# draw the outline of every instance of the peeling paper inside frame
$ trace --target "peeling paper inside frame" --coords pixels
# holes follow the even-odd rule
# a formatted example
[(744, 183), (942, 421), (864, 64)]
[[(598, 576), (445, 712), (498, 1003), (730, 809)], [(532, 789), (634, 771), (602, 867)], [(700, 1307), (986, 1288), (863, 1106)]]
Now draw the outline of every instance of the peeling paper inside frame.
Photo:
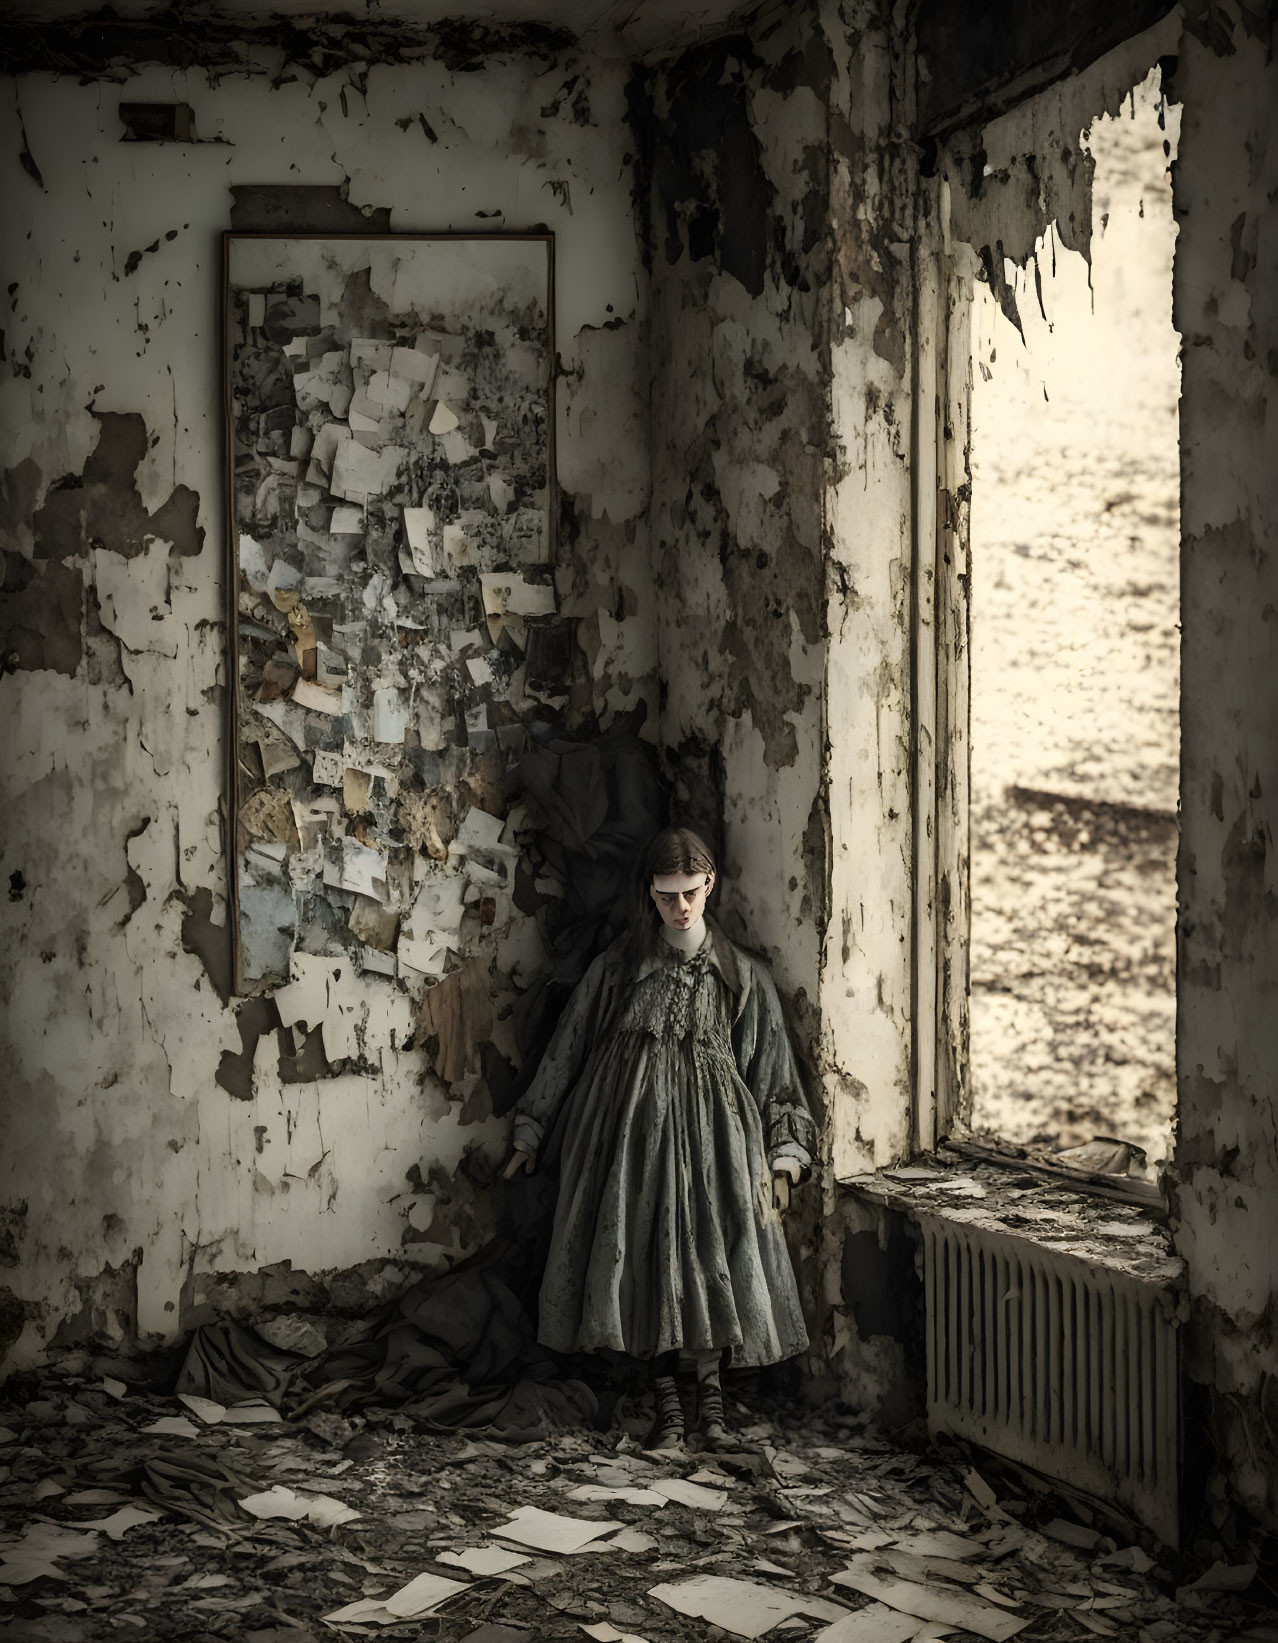
[[(238, 992), (251, 992), (287, 979), (294, 952), (367, 959), (370, 900), (377, 902), (377, 973), (417, 988), (436, 966), (422, 955), (456, 945), (456, 932), (411, 927), (416, 963), (399, 972), (396, 937), (412, 912), (420, 849), (405, 843), (404, 812), (429, 793), (430, 754), (483, 750), (492, 704), (518, 693), (523, 606), (555, 613), (551, 537), (553, 470), (552, 236), (286, 236), (225, 236), (225, 318), (231, 529), (233, 723), (230, 784), (235, 816), (232, 903)], [(355, 840), (380, 870), (351, 879)], [(486, 653), (459, 656), (451, 638), (473, 633)], [(505, 624), (493, 617), (495, 576), (504, 592)]]

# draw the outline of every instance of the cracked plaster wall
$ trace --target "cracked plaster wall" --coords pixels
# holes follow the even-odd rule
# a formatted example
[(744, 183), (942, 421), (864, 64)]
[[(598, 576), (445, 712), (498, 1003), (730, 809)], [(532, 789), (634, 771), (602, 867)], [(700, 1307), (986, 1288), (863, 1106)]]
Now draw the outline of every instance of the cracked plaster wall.
[(653, 177), (654, 560), (659, 572), (659, 655), (665, 698), (661, 730), (687, 809), (724, 819), (729, 901), (741, 929), (770, 953), (799, 1013), (810, 1060), (849, 1118), (837, 1169), (895, 1155), (903, 1141), (886, 1112), (907, 1097), (909, 860), (908, 746), (910, 181), (890, 132), (902, 113), (904, 50), (876, 6), (764, 8), (745, 35), (686, 53), (657, 77), (654, 106), (662, 135)]
[[(655, 699), (646, 534), (646, 283), (634, 226), (624, 70), (548, 43), (523, 49), (493, 40), (482, 64), (420, 49), (399, 62), (290, 64), (257, 37), (204, 70), (117, 62), (102, 79), (30, 73), (8, 83), (0, 119), (8, 224), (0, 397), (0, 507), (4, 536), (4, 933), (0, 985), (8, 1025), (2, 1319), (9, 1367), (32, 1361), (61, 1325), (171, 1338), (205, 1275), (291, 1264), (311, 1272), (435, 1262), (469, 1252), (492, 1227), (488, 1177), (506, 1139), (474, 1078), (449, 1088), (434, 1073), (407, 995), (382, 978), (345, 976), (330, 989), (322, 1023), (326, 1059), (278, 1028), (269, 1004), (229, 1000), (222, 821), (225, 713), (222, 424), (218, 351), (219, 233), (230, 224), (232, 186), (327, 186), (401, 231), (550, 227), (557, 236), (559, 608), (582, 622), (567, 721), (582, 727)], [(189, 104), (198, 142), (122, 143), (120, 100)], [(497, 960), (499, 986), (540, 959), (532, 920), (515, 921)], [(493, 807), (499, 770), (484, 769), (476, 789)]]
[(1179, 234), (1173, 286), (1175, 322), (1184, 342), (1181, 425), (1182, 547), (1181, 845), (1178, 868), (1178, 1130), (1174, 1219), (1176, 1247), (1187, 1263), (1192, 1315), (1187, 1337), (1187, 1373), (1208, 1389), (1212, 1505), (1218, 1516), (1232, 1507), (1272, 1529), (1278, 1524), (1278, 1150), (1278, 656), (1278, 283), (1278, 160), (1274, 116), (1278, 93), (1272, 26), (1237, 5), (1188, 8), (1174, 85), (1184, 113), (1173, 191)]
[(909, 696), (912, 154), (897, 139), (909, 114), (906, 47), (888, 7), (823, 3), (760, 9), (744, 34), (693, 49), (663, 67), (648, 85), (660, 135), (652, 160), (653, 553), (658, 590), (662, 733), (682, 810), (723, 826), (723, 899), (730, 928), (768, 954), (787, 1000), (830, 1140), (823, 1195), (804, 1195), (792, 1245), (814, 1300), (812, 1369), (831, 1367), (843, 1390), (861, 1404), (878, 1402), (893, 1347), (859, 1339), (844, 1287), (843, 1234), (862, 1224), (834, 1178), (900, 1156), (909, 1142), (911, 844)]

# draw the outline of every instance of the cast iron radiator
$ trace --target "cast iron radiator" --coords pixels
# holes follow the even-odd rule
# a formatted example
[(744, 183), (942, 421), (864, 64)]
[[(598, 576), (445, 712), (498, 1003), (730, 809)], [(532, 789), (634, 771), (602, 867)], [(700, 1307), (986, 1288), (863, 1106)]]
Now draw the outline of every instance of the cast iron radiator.
[(1175, 1294), (1165, 1285), (1012, 1236), (930, 1215), (919, 1216), (923, 1236), (929, 1426), (960, 1437), (1096, 1497), (1115, 1502), (1174, 1548), (1178, 1541), (1179, 1394)]

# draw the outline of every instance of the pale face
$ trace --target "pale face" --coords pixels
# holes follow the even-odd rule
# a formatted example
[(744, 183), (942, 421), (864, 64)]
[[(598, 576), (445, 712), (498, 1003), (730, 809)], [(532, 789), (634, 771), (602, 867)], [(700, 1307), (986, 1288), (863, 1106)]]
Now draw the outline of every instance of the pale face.
[(710, 873), (654, 875), (650, 885), (650, 894), (664, 924), (672, 928), (687, 929), (693, 925), (703, 916), (708, 896), (714, 884), (714, 875)]

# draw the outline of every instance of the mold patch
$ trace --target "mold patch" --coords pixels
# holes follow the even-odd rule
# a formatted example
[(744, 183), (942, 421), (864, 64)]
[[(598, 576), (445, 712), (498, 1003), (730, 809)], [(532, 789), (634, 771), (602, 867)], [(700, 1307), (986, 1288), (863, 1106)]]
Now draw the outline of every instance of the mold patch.
[(181, 891), (180, 895), (186, 910), (182, 918), (181, 935), (183, 949), (198, 957), (221, 1003), (226, 1005), (231, 997), (233, 962), (230, 933), (226, 926), (214, 924), (212, 920), (213, 896), (208, 888), (199, 887), (192, 891)]
[(142, 553), (149, 538), (167, 542), (178, 556), (196, 556), (202, 549), (205, 532), (197, 523), (199, 497), (187, 487), (179, 484), (156, 512), (148, 513), (138, 492), (135, 474), (147, 451), (148, 439), (145, 423), (140, 413), (92, 412), (99, 425), (99, 436), (80, 476), (65, 476), (53, 485), (33, 520), (35, 557), (48, 561), (60, 561), (102, 548), (128, 559)]
[(238, 1009), (236, 1019), (242, 1046), (238, 1055), (231, 1051), (224, 1051), (215, 1077), (217, 1084), (236, 1100), (251, 1101), (253, 1097), (253, 1068), (259, 1040), (263, 1034), (271, 1031), (280, 1025), (278, 1011), (270, 998), (254, 997), (245, 1000)]

